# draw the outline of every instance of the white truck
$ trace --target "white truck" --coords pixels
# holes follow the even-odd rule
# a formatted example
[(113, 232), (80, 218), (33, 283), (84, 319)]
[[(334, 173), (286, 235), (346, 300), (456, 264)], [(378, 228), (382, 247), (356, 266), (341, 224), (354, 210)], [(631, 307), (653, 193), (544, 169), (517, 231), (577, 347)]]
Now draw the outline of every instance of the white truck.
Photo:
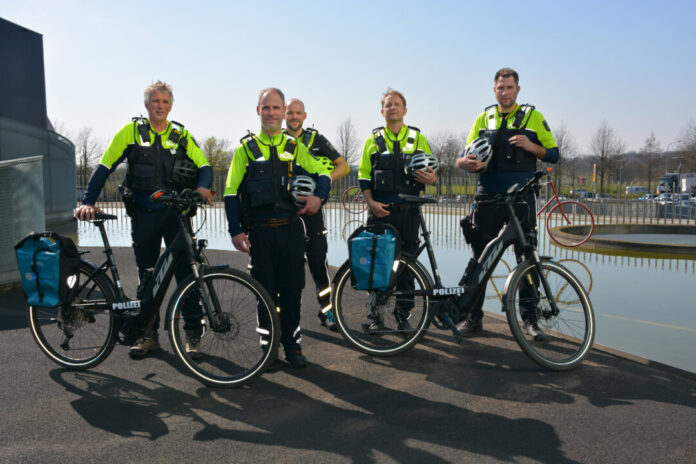
[(675, 184), (679, 184), (680, 193), (694, 193), (696, 189), (696, 173), (666, 173), (661, 177), (656, 189), (656, 194), (667, 193), (673, 193), (673, 187)]

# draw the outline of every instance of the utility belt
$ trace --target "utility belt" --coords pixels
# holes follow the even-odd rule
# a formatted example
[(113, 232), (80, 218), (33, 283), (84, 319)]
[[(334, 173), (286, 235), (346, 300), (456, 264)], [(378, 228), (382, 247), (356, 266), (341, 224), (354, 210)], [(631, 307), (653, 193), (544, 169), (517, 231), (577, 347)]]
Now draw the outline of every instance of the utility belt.
[(262, 227), (276, 228), (291, 224), (298, 220), (298, 216), (294, 215), (295, 216), (291, 216), (279, 218), (255, 219), (251, 218), (249, 220), (249, 228)]

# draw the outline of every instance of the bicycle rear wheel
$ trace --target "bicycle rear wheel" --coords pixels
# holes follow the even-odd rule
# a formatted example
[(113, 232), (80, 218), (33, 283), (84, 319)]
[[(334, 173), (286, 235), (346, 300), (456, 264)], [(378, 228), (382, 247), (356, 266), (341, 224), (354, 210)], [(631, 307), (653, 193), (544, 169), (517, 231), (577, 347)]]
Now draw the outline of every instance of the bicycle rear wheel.
[[(549, 212), (546, 219), (546, 228), (551, 239), (558, 244), (565, 247), (574, 247), (584, 244), (591, 237), (595, 227), (594, 218), (589, 208), (580, 202), (570, 200), (556, 203)], [(556, 224), (561, 227), (573, 225), (581, 225), (572, 231), (566, 232), (559, 231), (558, 229), (554, 230)], [(556, 220), (557, 224), (552, 223), (552, 218)]]
[[(589, 353), (593, 343), (595, 332), (595, 321), (590, 299), (580, 283), (567, 269), (556, 263), (548, 261), (542, 262), (543, 271), (552, 293), (547, 294), (539, 283), (538, 271), (532, 262), (528, 261), (519, 266), (511, 277), (506, 296), (506, 312), (508, 323), (514, 337), (522, 349), (533, 360), (544, 367), (553, 370), (567, 370), (577, 367)], [(546, 340), (542, 342), (534, 342), (527, 334), (526, 321), (536, 322), (546, 334)], [(559, 314), (553, 314), (551, 303), (552, 299), (558, 308)]]
[(54, 308), (46, 308), (34, 306), (29, 306), (29, 316), (31, 333), (41, 349), (51, 360), (68, 369), (81, 370), (96, 366), (104, 360), (114, 348), (117, 330), (114, 316), (111, 309), (115, 293), (111, 282), (100, 270), (95, 273), (96, 267), (85, 261), (81, 261), (79, 269), (79, 289), (74, 299), (70, 304)]
[[(169, 303), (168, 319), (170, 340), (177, 355), (192, 374), (207, 385), (217, 387), (235, 387), (242, 386), (261, 374), (276, 359), (280, 327), (273, 300), (260, 283), (247, 274), (234, 269), (212, 270), (205, 270), (202, 278), (215, 315), (219, 320), (219, 324), (213, 323), (203, 308), (198, 281), (191, 276), (177, 288)], [(187, 343), (192, 340), (199, 342), (197, 352), (187, 352)]]
[[(373, 356), (392, 356), (403, 352), (413, 347), (424, 335), (430, 323), (430, 298), (432, 287), (428, 278), (421, 269), (401, 259), (400, 266), (406, 266), (401, 278), (413, 281), (415, 287), (413, 291), (399, 293), (396, 288), (383, 292), (372, 292), (354, 289), (351, 285), (351, 275), (350, 266), (346, 263), (339, 270), (335, 278), (334, 304), (335, 318), (339, 329), (346, 341), (359, 350)], [(409, 307), (407, 324), (399, 321), (396, 312)], [(376, 322), (378, 326), (370, 329), (369, 325)]]

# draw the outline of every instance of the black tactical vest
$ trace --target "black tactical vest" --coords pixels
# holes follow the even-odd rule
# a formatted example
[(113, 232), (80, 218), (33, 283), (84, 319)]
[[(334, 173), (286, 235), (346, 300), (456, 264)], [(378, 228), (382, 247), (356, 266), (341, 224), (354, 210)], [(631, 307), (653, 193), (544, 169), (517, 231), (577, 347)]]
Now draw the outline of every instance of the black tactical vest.
[(406, 173), (406, 169), (413, 155), (415, 142), (419, 130), (409, 126), (409, 133), (404, 147), (400, 147), (400, 142), (395, 141), (393, 152), (388, 150), (384, 136), (384, 128), (382, 127), (373, 130), (377, 151), (371, 155), (372, 173), (372, 189), (374, 193), (393, 194), (402, 193), (412, 195), (418, 195), (423, 188), (423, 184), (416, 181)]
[[(249, 217), (262, 216), (283, 211), (293, 212), (297, 210), (288, 191), (288, 184), (293, 171), (294, 162), (279, 160), (276, 146), (270, 146), (270, 155), (268, 160), (265, 159), (258, 145), (258, 140), (253, 134), (249, 134), (240, 140), (249, 159), (246, 173), (240, 185), (239, 193), (242, 207)], [(288, 137), (285, 146), (285, 152), (294, 154), (297, 144), (293, 138)]]
[[(479, 136), (487, 136), (492, 144), (494, 154), (485, 172), (501, 171), (506, 172), (523, 172), (535, 170), (537, 159), (534, 155), (509, 143), (509, 139), (516, 135), (526, 135), (531, 142), (540, 145), (536, 132), (527, 130), (526, 126), (533, 111), (535, 106), (527, 105), (520, 106), (515, 114), (512, 130), (507, 127), (507, 121), (501, 121), (501, 128), (495, 129), (495, 116), (497, 105), (493, 105), (485, 109), (489, 116), (488, 129), (479, 130)], [(526, 117), (526, 123), (521, 124)]]
[(183, 125), (173, 122), (177, 127), (172, 129), (167, 140), (173, 144), (172, 148), (163, 148), (161, 139), (158, 134), (153, 142), (150, 136), (150, 125), (146, 118), (134, 118), (134, 128), (136, 140), (140, 139), (140, 144), (135, 143), (127, 148), (126, 155), (128, 166), (126, 177), (126, 184), (132, 191), (152, 192), (165, 188), (175, 188), (172, 176), (173, 165), (177, 159), (187, 159), (186, 149), (187, 139), (183, 135)]

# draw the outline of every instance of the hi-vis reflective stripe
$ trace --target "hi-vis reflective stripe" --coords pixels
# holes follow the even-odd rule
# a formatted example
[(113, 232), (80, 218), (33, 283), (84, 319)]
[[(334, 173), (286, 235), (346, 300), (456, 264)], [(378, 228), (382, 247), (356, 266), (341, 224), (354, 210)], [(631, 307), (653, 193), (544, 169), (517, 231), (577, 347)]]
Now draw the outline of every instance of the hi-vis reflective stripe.
[(321, 312), (325, 314), (325, 313), (329, 312), (332, 308), (332, 304), (328, 304), (328, 305), (322, 308), (321, 307)]
[(409, 131), (406, 145), (403, 149), (403, 152), (408, 153), (409, 153), (413, 152), (414, 148), (415, 138), (416, 140), (417, 133), (414, 129), (410, 128), (409, 127)]
[(521, 105), (518, 109), (515, 115), (515, 118), (513, 122), (513, 128), (519, 128), (527, 115), (535, 107), (528, 105)]
[(323, 296), (329, 293), (330, 293), (331, 288), (329, 287), (326, 288), (318, 292), (318, 296)]
[[(414, 151), (414, 147), (416, 139), (418, 132), (412, 128), (409, 128), (408, 137), (407, 135), (406, 145), (402, 149), (402, 153), (411, 153)], [(386, 139), (386, 133), (383, 127), (379, 132), (382, 137)]]
[(150, 145), (150, 141), (148, 140), (144, 140), (142, 134), (139, 130), (140, 145), (145, 147), (149, 147)]
[(494, 106), (488, 110), (488, 130), (497, 130), (495, 117), (496, 113), (496, 107)]

